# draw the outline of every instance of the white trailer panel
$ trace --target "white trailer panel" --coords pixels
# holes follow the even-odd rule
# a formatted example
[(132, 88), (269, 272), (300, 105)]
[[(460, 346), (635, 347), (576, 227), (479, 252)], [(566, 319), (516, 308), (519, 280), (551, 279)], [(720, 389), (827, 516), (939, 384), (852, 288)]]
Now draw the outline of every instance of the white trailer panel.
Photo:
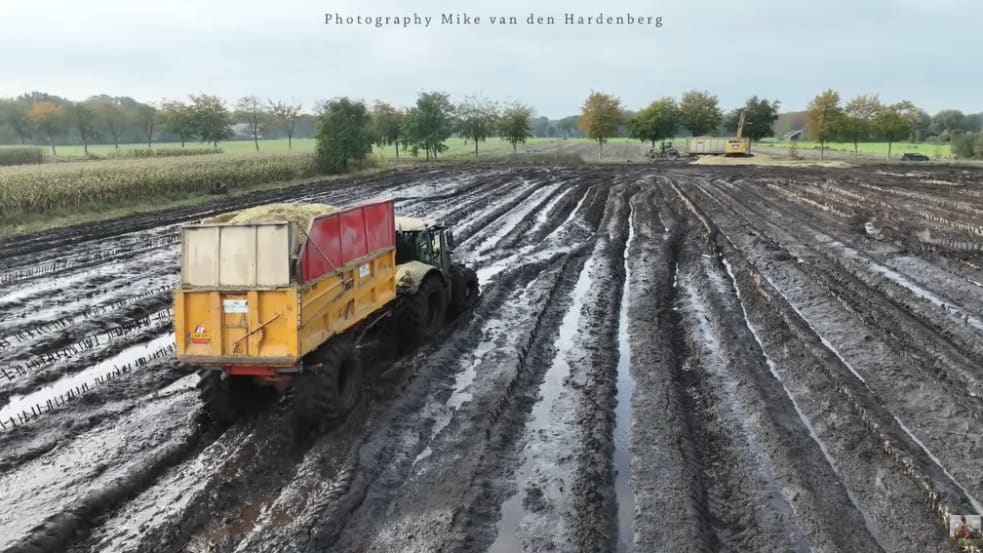
[(241, 287), (277, 288), (289, 286), (291, 279), (291, 265), (295, 242), (292, 226), (286, 222), (269, 223), (223, 224), (188, 225), (182, 228), (181, 286), (188, 287), (228, 288)]

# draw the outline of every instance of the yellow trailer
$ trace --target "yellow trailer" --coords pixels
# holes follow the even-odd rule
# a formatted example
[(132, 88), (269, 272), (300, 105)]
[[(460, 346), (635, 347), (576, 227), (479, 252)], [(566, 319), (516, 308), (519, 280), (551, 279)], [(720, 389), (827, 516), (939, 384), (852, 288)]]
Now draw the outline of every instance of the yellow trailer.
[(429, 221), (396, 218), (391, 199), (344, 209), (314, 204), (272, 204), (182, 227), (181, 280), (174, 297), (174, 323), (177, 360), (200, 373), (199, 391), (210, 419), (227, 424), (252, 407), (268, 388), (281, 392), (293, 389), (297, 416), (304, 425), (319, 427), (350, 412), (359, 400), (363, 377), (355, 342), (370, 328), (385, 319), (394, 319), (393, 336), (416, 343), (435, 337), (448, 314), (459, 314), (477, 299), (477, 278), (473, 271), (451, 261), (452, 234)]

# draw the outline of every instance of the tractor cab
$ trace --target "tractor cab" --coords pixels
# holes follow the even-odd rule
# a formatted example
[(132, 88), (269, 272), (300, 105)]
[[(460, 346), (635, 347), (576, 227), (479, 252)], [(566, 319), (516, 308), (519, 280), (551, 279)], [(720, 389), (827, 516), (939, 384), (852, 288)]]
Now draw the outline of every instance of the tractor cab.
[(431, 220), (405, 217), (396, 217), (396, 265), (415, 261), (436, 267), (443, 271), (449, 271), (452, 264), (451, 254), (455, 245), (452, 232), (446, 227), (437, 224)]

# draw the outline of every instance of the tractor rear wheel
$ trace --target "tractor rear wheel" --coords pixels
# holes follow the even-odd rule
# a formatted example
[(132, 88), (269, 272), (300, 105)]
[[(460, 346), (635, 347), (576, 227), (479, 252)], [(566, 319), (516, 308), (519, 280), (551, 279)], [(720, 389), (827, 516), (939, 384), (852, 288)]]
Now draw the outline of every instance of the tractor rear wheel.
[(298, 422), (303, 428), (317, 432), (323, 431), (333, 422), (344, 417), (353, 409), (360, 399), (363, 382), (363, 376), (361, 363), (351, 338), (343, 336), (331, 339), (315, 351), (311, 357), (309, 365), (305, 364), (304, 370), (295, 380), (295, 410)]
[(451, 312), (455, 314), (459, 314), (465, 311), (474, 305), (478, 299), (479, 291), (479, 283), (478, 278), (474, 270), (460, 265), (455, 265), (451, 271), (452, 290), (451, 305)]
[(406, 298), (406, 302), (402, 307), (401, 311), (396, 317), (396, 333), (401, 346), (405, 348), (410, 348), (428, 341), (435, 337), (442, 327), (446, 317), (448, 306), (447, 292), (442, 280), (435, 276), (430, 276), (423, 281), (416, 293)]

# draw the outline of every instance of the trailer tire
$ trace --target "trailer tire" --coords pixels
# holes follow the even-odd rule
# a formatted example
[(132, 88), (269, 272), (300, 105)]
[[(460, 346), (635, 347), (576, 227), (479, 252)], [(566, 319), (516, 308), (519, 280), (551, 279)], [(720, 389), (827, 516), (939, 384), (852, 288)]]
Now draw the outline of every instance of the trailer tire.
[(451, 275), (452, 285), (451, 312), (454, 314), (459, 314), (465, 311), (474, 305), (478, 299), (479, 291), (479, 282), (475, 271), (469, 268), (459, 265), (452, 267)]
[(197, 385), (200, 397), (204, 405), (205, 413), (211, 421), (220, 425), (230, 425), (238, 418), (239, 410), (233, 397), (234, 391), (229, 378), (225, 377), (222, 371), (211, 369), (202, 369), (199, 373), (200, 379)]
[(362, 366), (352, 340), (347, 337), (339, 337), (328, 341), (315, 351), (310, 366), (306, 366), (295, 382), (295, 409), (298, 421), (302, 428), (319, 432), (326, 430), (329, 424), (347, 415), (357, 404), (361, 396), (363, 381)]

